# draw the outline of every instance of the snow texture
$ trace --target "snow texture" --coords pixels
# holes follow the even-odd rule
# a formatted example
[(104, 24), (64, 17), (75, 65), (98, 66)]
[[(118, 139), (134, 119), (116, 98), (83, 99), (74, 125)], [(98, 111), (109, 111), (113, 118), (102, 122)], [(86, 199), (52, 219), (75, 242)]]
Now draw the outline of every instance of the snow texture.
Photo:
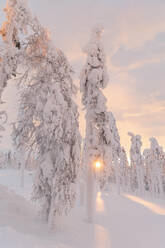
[(62, 230), (55, 233), (48, 232), (48, 227), (39, 220), (33, 205), (27, 200), (23, 196), (29, 199), (29, 194), (32, 188), (32, 181), (33, 177), (29, 173), (25, 172), (25, 188), (20, 191), (19, 187), (15, 187), (19, 179), (19, 170), (0, 170), (0, 184), (6, 186), (0, 186), (0, 216), (0, 247), (7, 248), (85, 248), (119, 248), (123, 247), (132, 248), (144, 248), (148, 247), (153, 248), (157, 247), (161, 248), (165, 247), (164, 233), (165, 223), (165, 202), (158, 200), (143, 199), (139, 197), (131, 195), (117, 195), (112, 192), (110, 194), (106, 193), (97, 193), (94, 210), (94, 223), (92, 224), (87, 223), (84, 219), (84, 208), (76, 207), (70, 214), (64, 222)]

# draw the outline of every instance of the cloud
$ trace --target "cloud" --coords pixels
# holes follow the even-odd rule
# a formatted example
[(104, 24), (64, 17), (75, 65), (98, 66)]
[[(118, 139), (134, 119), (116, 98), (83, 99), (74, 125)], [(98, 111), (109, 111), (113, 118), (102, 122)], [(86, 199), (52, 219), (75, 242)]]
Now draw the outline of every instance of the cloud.
[(119, 35), (117, 38), (119, 44), (125, 46), (127, 50), (128, 49), (132, 49), (135, 48), (142, 46), (147, 42), (153, 39), (159, 33), (163, 31), (165, 31), (165, 18), (164, 14), (165, 8), (165, 3), (158, 1), (157, 2), (153, 1), (135, 1), (137, 2), (131, 5), (127, 0), (127, 9), (120, 9), (118, 17)]

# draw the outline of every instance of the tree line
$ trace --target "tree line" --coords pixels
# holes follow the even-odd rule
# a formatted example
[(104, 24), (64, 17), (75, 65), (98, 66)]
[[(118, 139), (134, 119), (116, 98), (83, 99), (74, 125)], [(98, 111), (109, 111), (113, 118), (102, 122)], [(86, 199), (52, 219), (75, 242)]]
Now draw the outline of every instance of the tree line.
[[(74, 100), (78, 90), (73, 80), (72, 69), (68, 60), (62, 50), (56, 47), (51, 39), (49, 31), (41, 25), (37, 17), (33, 16), (25, 0), (8, 0), (5, 10), (6, 14), (6, 20), (2, 25), (0, 32), (2, 43), (0, 50), (0, 98), (9, 80), (16, 80), (19, 90), (20, 98), (19, 111), (17, 121), (13, 126), (12, 136), (14, 145), (23, 162), (30, 157), (35, 158), (37, 170), (33, 190), (33, 199), (39, 200), (43, 218), (53, 227), (57, 217), (68, 213), (75, 203), (78, 180), (86, 180), (89, 187), (94, 177), (102, 190), (109, 188), (111, 184), (115, 184), (118, 192), (123, 191), (130, 191), (141, 194), (148, 192), (155, 196), (164, 195), (165, 191), (164, 183), (165, 154), (155, 139), (151, 138), (151, 148), (146, 150), (141, 155), (141, 148), (142, 144), (140, 136), (129, 133), (131, 138), (130, 161), (129, 165), (125, 149), (120, 145), (120, 138), (113, 114), (107, 110), (105, 97), (101, 90), (107, 87), (109, 80), (106, 65), (106, 58), (101, 38), (103, 31), (102, 26), (97, 26), (92, 30), (91, 37), (84, 50), (86, 57), (86, 63), (83, 68), (80, 78), (80, 89), (82, 96), (82, 103), (86, 112), (86, 134), (83, 143), (79, 129), (79, 116), (77, 104)], [(100, 161), (102, 166), (98, 173), (94, 167), (95, 161)]]

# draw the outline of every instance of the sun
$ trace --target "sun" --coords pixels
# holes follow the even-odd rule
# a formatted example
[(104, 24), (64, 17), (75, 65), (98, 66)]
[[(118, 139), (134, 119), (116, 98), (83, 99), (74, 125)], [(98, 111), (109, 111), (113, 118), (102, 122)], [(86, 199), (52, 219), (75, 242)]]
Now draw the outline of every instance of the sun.
[(100, 161), (96, 161), (95, 163), (95, 167), (98, 169), (102, 168), (101, 167), (101, 162)]

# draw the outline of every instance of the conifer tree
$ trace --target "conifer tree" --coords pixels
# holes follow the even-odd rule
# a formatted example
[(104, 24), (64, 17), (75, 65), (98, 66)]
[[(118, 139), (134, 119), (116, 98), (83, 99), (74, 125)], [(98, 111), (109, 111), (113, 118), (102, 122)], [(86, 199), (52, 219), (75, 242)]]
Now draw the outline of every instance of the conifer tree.
[(22, 54), (20, 50), (21, 48), (21, 42), (23, 43), (20, 38), (21, 34), (22, 34), (26, 35), (27, 31), (27, 27), (31, 25), (30, 23), (31, 21), (31, 16), (27, 6), (25, 0), (7, 0), (7, 4), (5, 9), (4, 10), (6, 13), (6, 20), (2, 25), (1, 29), (0, 30), (0, 34), (2, 38), (3, 43), (0, 52), (0, 99), (2, 94), (3, 90), (6, 86), (9, 79), (12, 79), (12, 77), (16, 77), (18, 64), (21, 64), (22, 60)]
[(117, 127), (116, 122), (116, 121), (112, 112), (109, 112), (109, 121), (110, 129), (111, 141), (110, 156), (110, 165), (112, 165), (108, 168), (112, 171), (112, 168), (110, 167), (113, 167), (116, 185), (118, 194), (120, 194), (121, 182), (123, 180), (122, 176), (122, 172), (125, 161), (123, 160), (124, 158), (124, 150), (122, 150), (120, 142), (120, 138)]
[[(18, 67), (22, 62), (24, 54), (24, 53), (21, 48), (21, 42), (23, 45), (23, 41), (19, 40), (22, 33), (26, 34), (27, 30), (27, 27), (31, 25), (31, 18), (30, 13), (27, 7), (26, 2), (25, 0), (7, 0), (7, 4), (5, 9), (4, 10), (6, 13), (6, 20), (2, 25), (0, 29), (0, 35), (2, 38), (1, 46), (0, 51), (0, 104), (2, 104), (3, 103), (2, 98), (2, 94), (5, 87), (6, 87), (9, 80), (12, 79), (17, 76), (17, 71)], [(1, 124), (4, 124), (7, 120), (7, 115), (5, 111), (1, 111), (0, 114), (1, 120), (3, 120)], [(0, 127), (0, 131), (4, 131), (4, 127), (1, 125)]]
[(100, 181), (101, 187), (105, 186), (107, 180), (107, 176), (106, 172), (109, 164), (111, 142), (111, 138), (109, 120), (109, 115), (107, 111), (106, 104), (106, 99), (101, 90), (107, 86), (108, 82), (108, 78), (106, 66), (106, 61), (104, 51), (101, 40), (101, 36), (103, 31), (102, 27), (97, 26), (94, 30), (93, 28), (91, 39), (83, 51), (87, 54), (87, 59), (86, 64), (83, 69), (81, 74), (80, 83), (80, 87), (82, 94), (82, 104), (84, 105), (86, 112), (86, 134), (84, 144), (84, 162), (87, 167), (87, 170), (89, 170), (88, 177), (89, 175), (88, 181), (92, 181), (92, 168), (95, 162), (95, 161), (99, 160), (103, 166), (102, 175)]
[(123, 148), (125, 147), (121, 147), (120, 154), (119, 163), (120, 169), (119, 173), (120, 171), (120, 183), (123, 190), (126, 191), (130, 189), (130, 176), (128, 164), (128, 161), (125, 149)]
[(135, 135), (129, 132), (128, 134), (131, 138), (131, 144), (130, 155), (132, 174), (132, 186), (134, 190), (138, 190), (139, 193), (142, 194), (144, 193), (144, 169), (143, 158), (141, 154), (141, 145), (142, 147), (141, 136), (139, 135)]
[(164, 192), (163, 191), (163, 152), (164, 154), (162, 147), (159, 146), (158, 142), (155, 137), (154, 139), (153, 137), (149, 139), (151, 144), (150, 147), (150, 171), (151, 175), (152, 189), (155, 196), (159, 195), (162, 196), (163, 196)]
[(153, 194), (152, 176), (152, 172), (150, 164), (151, 164), (151, 154), (150, 149), (145, 149), (143, 152), (143, 157), (145, 172), (145, 181), (144, 179), (145, 189), (146, 191), (150, 191), (151, 195)]
[(21, 93), (20, 110), (22, 118), (19, 122), (17, 133), (20, 141), (24, 146), (26, 150), (32, 149), (38, 152), (38, 167), (34, 187), (33, 195), (34, 199), (39, 200), (42, 205), (42, 214), (52, 227), (56, 217), (67, 213), (74, 206), (76, 187), (76, 183), (80, 160), (80, 144), (81, 140), (79, 132), (78, 117), (78, 112), (77, 107), (73, 99), (77, 91), (72, 79), (71, 74), (72, 70), (64, 54), (58, 49), (56, 49), (50, 40), (47, 31), (35, 19), (35, 26), (34, 33), (28, 37), (28, 42), (26, 52), (26, 58), (24, 66), (27, 68), (26, 73), (26, 84)]
[[(60, 50), (55, 48), (49, 38), (49, 32), (41, 26), (37, 18), (33, 17), (27, 7), (24, 0), (9, 0), (6, 7), (7, 20), (2, 27), (1, 32), (4, 41), (15, 56), (9, 54), (9, 59), (16, 61), (9, 66), (10, 72), (7, 67), (5, 74), (5, 78), (1, 84), (4, 88), (4, 82), (10, 78), (12, 74), (16, 75), (18, 67), (21, 66), (21, 75), (18, 79), (20, 87), (20, 104), (18, 120), (13, 135), (19, 149), (23, 149), (27, 154), (33, 152), (37, 154), (38, 168), (34, 188), (33, 196), (42, 203), (43, 214), (46, 220), (52, 225), (55, 217), (68, 212), (74, 203), (75, 197), (75, 186), (79, 167), (80, 155), (80, 144), (81, 140), (79, 132), (78, 117), (77, 107), (73, 99), (77, 91), (72, 79), (71, 74), (72, 70), (64, 54)], [(10, 51), (5, 48), (5, 52)], [(2, 66), (6, 66), (5, 62)]]

